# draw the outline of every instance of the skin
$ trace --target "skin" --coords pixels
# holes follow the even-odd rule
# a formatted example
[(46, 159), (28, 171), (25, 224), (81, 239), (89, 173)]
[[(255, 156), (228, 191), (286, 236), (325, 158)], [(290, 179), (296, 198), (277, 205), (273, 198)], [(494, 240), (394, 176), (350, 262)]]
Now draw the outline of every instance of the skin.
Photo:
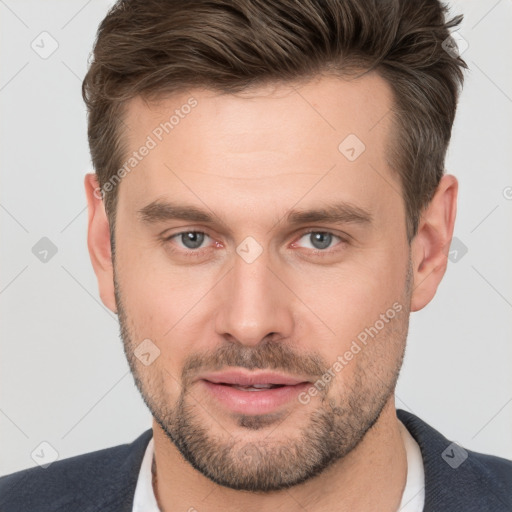
[[(432, 299), (445, 272), (456, 212), (457, 180), (449, 174), (442, 177), (434, 197), (422, 215), (417, 234), (410, 245), (407, 240), (405, 210), (397, 174), (385, 161), (391, 126), (392, 93), (389, 85), (374, 72), (352, 81), (322, 75), (306, 83), (265, 86), (231, 96), (205, 90), (187, 91), (148, 105), (138, 97), (128, 104), (125, 121), (129, 152), (138, 149), (155, 128), (193, 95), (198, 104), (119, 184), (113, 259), (108, 221), (93, 173), (84, 177), (89, 211), (88, 246), (103, 303), (119, 315), (125, 351), (137, 384), (154, 417), (153, 426), (157, 480), (155, 492), (162, 510), (236, 511), (294, 511), (301, 507), (309, 511), (396, 511), (406, 482), (407, 464), (399, 420), (395, 413), (394, 390), (406, 343), (409, 313), (423, 308)], [(365, 328), (373, 326), (394, 303), (402, 308), (335, 376), (326, 388), (304, 403), (293, 400), (270, 415), (235, 415), (214, 400), (197, 379), (201, 372), (234, 367), (273, 369), (314, 382), (342, 356)], [(291, 209), (308, 209), (342, 201), (369, 211), (372, 222), (310, 222), (290, 227), (285, 216)], [(174, 201), (204, 209), (215, 216), (215, 224), (177, 220), (145, 223), (136, 212), (156, 199)], [(352, 163), (337, 148), (351, 132), (365, 144), (366, 150)], [(133, 355), (138, 344), (149, 337), (161, 353), (148, 367)], [(255, 239), (263, 252), (249, 264), (235, 250), (248, 235)], [(200, 250), (188, 248), (180, 236), (163, 241), (166, 237), (191, 230), (207, 233)], [(325, 249), (319, 249), (308, 230), (335, 235)], [(323, 445), (331, 456), (319, 457)]]

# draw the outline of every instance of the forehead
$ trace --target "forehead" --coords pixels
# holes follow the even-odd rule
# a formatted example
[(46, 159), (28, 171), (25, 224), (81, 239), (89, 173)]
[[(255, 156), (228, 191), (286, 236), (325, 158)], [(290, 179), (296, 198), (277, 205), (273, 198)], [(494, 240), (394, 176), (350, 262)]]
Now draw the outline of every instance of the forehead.
[[(274, 84), (234, 94), (222, 94), (209, 90), (196, 89), (178, 93), (149, 104), (136, 97), (127, 106), (125, 120), (125, 140), (129, 149), (125, 159), (145, 145), (151, 147), (123, 179), (119, 200), (138, 208), (160, 197), (175, 197), (178, 192), (198, 205), (201, 198), (224, 190), (227, 198), (238, 198), (241, 204), (261, 207), (263, 198), (270, 205), (292, 202), (302, 190), (310, 189), (309, 196), (338, 193), (350, 202), (366, 188), (366, 203), (383, 201), (379, 194), (386, 196), (399, 188), (396, 173), (387, 166), (386, 151), (390, 140), (392, 95), (390, 86), (376, 72), (351, 80), (322, 76), (303, 84)], [(387, 190), (393, 181), (395, 190)]]

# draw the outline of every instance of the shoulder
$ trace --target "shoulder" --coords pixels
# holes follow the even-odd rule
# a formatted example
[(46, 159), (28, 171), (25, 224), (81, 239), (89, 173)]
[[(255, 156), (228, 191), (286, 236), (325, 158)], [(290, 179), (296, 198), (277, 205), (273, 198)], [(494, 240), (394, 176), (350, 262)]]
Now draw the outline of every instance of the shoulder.
[[(129, 510), (145, 449), (152, 436), (152, 432), (150, 428), (133, 442), (57, 461), (46, 468), (35, 467), (0, 477), (0, 511), (5, 512), (37, 512), (56, 511)], [(114, 509), (113, 503), (118, 503)]]
[(512, 461), (507, 459), (468, 450), (449, 440), (429, 425), (414, 415), (399, 409), (397, 415), (407, 428), (420, 447), (425, 471), (425, 510), (445, 510), (469, 512), (487, 510), (498, 512), (512, 511)]

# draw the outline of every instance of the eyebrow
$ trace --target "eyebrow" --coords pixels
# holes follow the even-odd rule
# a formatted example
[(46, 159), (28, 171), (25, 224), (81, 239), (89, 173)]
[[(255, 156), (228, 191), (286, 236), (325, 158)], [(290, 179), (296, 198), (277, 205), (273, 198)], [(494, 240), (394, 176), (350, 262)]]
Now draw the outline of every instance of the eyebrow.
[[(292, 226), (308, 223), (317, 222), (338, 223), (371, 224), (372, 220), (372, 215), (370, 211), (355, 205), (345, 202), (326, 205), (319, 208), (303, 210), (291, 210), (284, 217), (286, 223)], [(159, 200), (156, 200), (137, 211), (138, 216), (145, 224), (151, 224), (164, 221), (175, 220), (179, 220), (212, 224), (216, 222), (215, 215), (206, 210), (201, 209), (194, 206)]]
[(184, 220), (194, 222), (214, 223), (213, 215), (206, 211), (193, 206), (174, 203), (166, 201), (156, 200), (137, 211), (137, 214), (142, 221), (149, 224), (169, 220)]
[(294, 210), (289, 212), (286, 216), (287, 224), (294, 225), (315, 222), (340, 223), (371, 224), (372, 220), (372, 215), (368, 210), (349, 203), (342, 202), (324, 206), (322, 208), (306, 210)]

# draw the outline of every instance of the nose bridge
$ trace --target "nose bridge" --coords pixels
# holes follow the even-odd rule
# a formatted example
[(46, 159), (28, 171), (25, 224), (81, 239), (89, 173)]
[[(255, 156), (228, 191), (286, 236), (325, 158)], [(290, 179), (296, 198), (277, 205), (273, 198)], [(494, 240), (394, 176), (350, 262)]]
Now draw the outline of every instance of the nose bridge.
[(272, 333), (282, 336), (289, 337), (293, 322), (289, 299), (286, 295), (286, 288), (275, 275), (276, 271), (269, 268), (271, 263), (268, 252), (252, 238), (248, 237), (237, 247), (233, 262), (233, 268), (229, 275), (227, 284), (224, 289), (216, 327), (220, 335), (232, 337), (241, 344), (248, 345), (255, 345)]

